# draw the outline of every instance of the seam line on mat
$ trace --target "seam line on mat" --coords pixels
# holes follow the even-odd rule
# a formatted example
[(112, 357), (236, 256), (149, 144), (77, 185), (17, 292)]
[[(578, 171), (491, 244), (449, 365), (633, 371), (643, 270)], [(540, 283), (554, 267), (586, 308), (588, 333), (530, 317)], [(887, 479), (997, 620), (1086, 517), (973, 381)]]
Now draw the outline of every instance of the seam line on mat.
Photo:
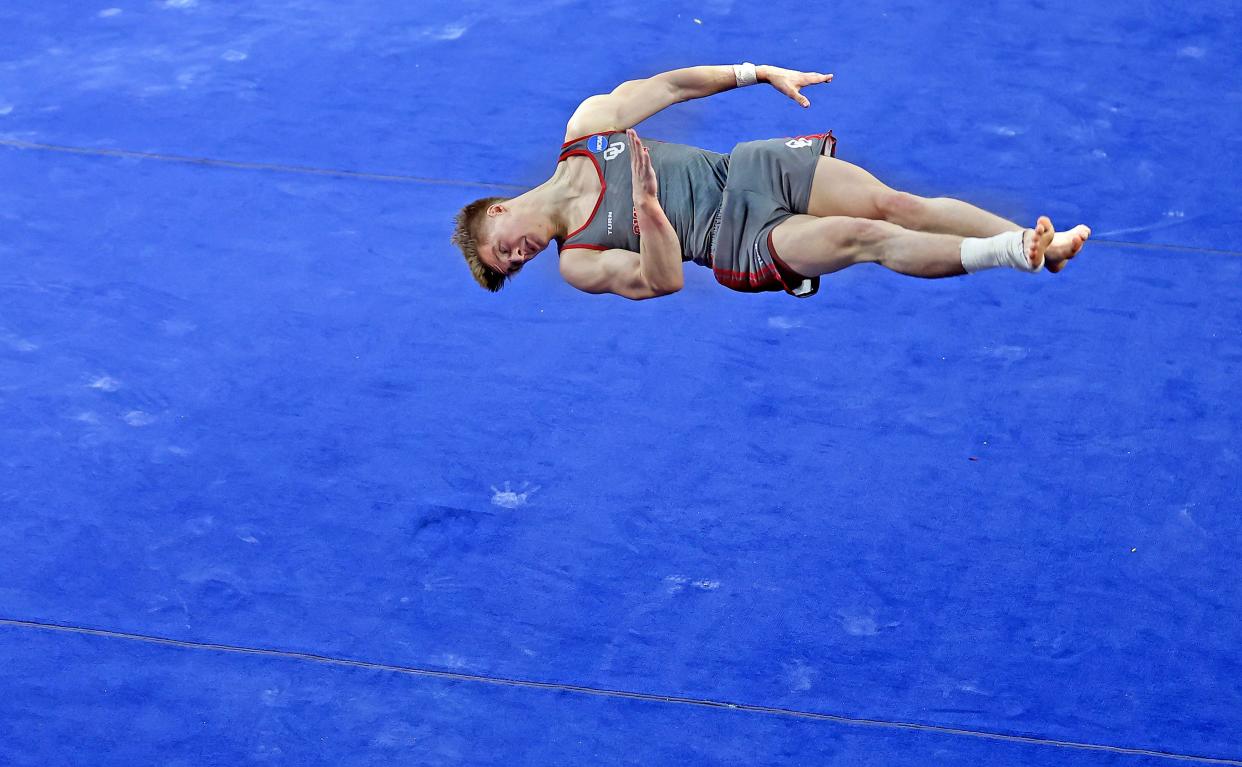
[(20, 149), (38, 150), (92, 156), (151, 160), (234, 169), (270, 171), (389, 182), (471, 186), (495, 189), (527, 191), (528, 187), (511, 184), (460, 180), (397, 174), (389, 174), (322, 168), (306, 166), (249, 162), (144, 152), (121, 149), (95, 149), (30, 142), (14, 139), (0, 138), (0, 145)]
[(616, 698), (762, 714), (858, 726), (962, 736), (1014, 743), (1159, 758), (1202, 764), (1242, 766), (1242, 760), (1167, 752), (1148, 749), (1089, 743), (890, 720), (863, 718), (757, 705), (566, 684), (461, 673), (349, 659), (292, 651), (198, 642), (125, 632), (6, 618), (0, 618), (0, 625), (21, 629), (76, 634), (190, 649), (204, 650), (310, 662), (326, 665), (360, 668), (453, 681), (481, 683), (497, 686), (565, 692), (611, 698)]
[[(530, 187), (515, 184), (368, 172), (295, 165), (250, 162), (105, 148), (89, 148), (33, 142), (8, 138), (0, 138), (0, 145), (20, 149), (48, 151), (91, 156), (152, 160), (233, 169), (280, 172), (398, 183), (411, 183), (462, 186), (521, 192), (527, 191)], [(1241, 251), (1192, 246), (1150, 243), (1141, 243), (1096, 237), (1093, 241), (1120, 247), (1172, 250), (1220, 255), (1242, 256)]]

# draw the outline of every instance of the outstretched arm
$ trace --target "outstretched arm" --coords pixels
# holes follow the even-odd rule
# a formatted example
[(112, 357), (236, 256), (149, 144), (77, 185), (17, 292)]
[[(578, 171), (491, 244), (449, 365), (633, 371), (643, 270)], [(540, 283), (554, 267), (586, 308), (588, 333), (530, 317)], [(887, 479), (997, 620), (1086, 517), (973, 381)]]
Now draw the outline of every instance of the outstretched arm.
[[(669, 71), (644, 79), (628, 81), (620, 85), (610, 93), (592, 96), (583, 101), (570, 119), (566, 129), (566, 140), (602, 131), (621, 131), (632, 127), (672, 104), (709, 96), (738, 86), (733, 65), (718, 66), (698, 66)], [(809, 106), (809, 102), (800, 92), (800, 88), (813, 84), (830, 82), (834, 75), (809, 72), (801, 72), (765, 65), (756, 67), (757, 81), (768, 83), (803, 106)]]

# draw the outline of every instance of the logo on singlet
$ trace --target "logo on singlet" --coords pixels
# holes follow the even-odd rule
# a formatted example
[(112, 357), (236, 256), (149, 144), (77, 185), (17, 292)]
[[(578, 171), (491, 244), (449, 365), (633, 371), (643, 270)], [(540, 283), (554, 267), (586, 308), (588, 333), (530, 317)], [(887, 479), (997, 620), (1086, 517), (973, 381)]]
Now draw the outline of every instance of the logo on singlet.
[(602, 151), (605, 161), (609, 161), (614, 159), (625, 151), (625, 145), (621, 142), (608, 143), (607, 135), (598, 134), (591, 137), (588, 141), (588, 147), (593, 152), (598, 153)]
[(799, 137), (786, 142), (785, 145), (793, 149), (808, 147), (814, 143), (811, 139)]

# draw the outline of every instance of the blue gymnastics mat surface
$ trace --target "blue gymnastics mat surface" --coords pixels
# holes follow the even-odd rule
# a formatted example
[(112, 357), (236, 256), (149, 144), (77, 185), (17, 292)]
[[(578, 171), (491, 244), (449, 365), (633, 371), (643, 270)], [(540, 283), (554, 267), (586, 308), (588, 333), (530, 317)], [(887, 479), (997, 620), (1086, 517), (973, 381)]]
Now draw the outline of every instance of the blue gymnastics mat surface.
[(13, 665), (0, 668), (0, 680), (21, 700), (21, 710), (6, 718), (6, 764), (21, 767), (61, 763), (66, 754), (107, 754), (117, 763), (184, 766), (265, 763), (312, 765), (367, 764), (513, 764), (517, 765), (787, 763), (888, 767), (990, 763), (1095, 767), (1122, 763), (1136, 767), (1158, 767), (1169, 760), (1159, 757), (873, 725), (827, 726), (820, 721), (695, 705), (672, 705), (646, 700), (414, 676), (393, 668), (345, 667), (295, 659), (155, 646), (148, 643), (0, 629), (0, 640), (12, 649)]
[[(0, 764), (362, 764), (1242, 764), (1242, 581), (1238, 574), (1242, 348), (1242, 161), (1238, 131), (1242, 20), (1234, 5), (863, 4), (817, 13), (793, 3), (420, 5), (167, 2), (44, 5), (21, 0), (0, 16), (0, 522)], [(469, 199), (538, 182), (550, 172), (566, 117), (583, 97), (668, 68), (747, 59), (837, 73), (806, 111), (759, 87), (676, 106), (639, 127), (640, 134), (724, 150), (741, 140), (835, 129), (844, 157), (913, 192), (964, 197), (1014, 217), (1091, 223), (1099, 235), (1064, 274), (924, 282), (861, 266), (829, 277), (814, 300), (730, 293), (692, 264), (677, 296), (640, 303), (574, 292), (546, 253), (498, 296), (477, 289), (448, 240), (453, 214)]]

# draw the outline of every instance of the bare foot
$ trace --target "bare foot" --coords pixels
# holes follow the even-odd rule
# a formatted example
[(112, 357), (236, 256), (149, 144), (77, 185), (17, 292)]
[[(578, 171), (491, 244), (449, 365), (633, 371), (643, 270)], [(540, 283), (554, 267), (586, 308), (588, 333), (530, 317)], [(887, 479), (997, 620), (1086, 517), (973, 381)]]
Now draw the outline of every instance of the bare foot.
[(1024, 230), (1023, 237), (1023, 247), (1032, 271), (1037, 271), (1045, 261), (1045, 254), (1053, 241), (1055, 233), (1052, 223), (1048, 217), (1042, 216), (1038, 218), (1036, 228)]
[(1046, 253), (1046, 266), (1049, 271), (1055, 273), (1061, 271), (1065, 266), (1067, 261), (1075, 257), (1091, 234), (1090, 228), (1081, 224), (1068, 231), (1056, 233), (1051, 244)]

